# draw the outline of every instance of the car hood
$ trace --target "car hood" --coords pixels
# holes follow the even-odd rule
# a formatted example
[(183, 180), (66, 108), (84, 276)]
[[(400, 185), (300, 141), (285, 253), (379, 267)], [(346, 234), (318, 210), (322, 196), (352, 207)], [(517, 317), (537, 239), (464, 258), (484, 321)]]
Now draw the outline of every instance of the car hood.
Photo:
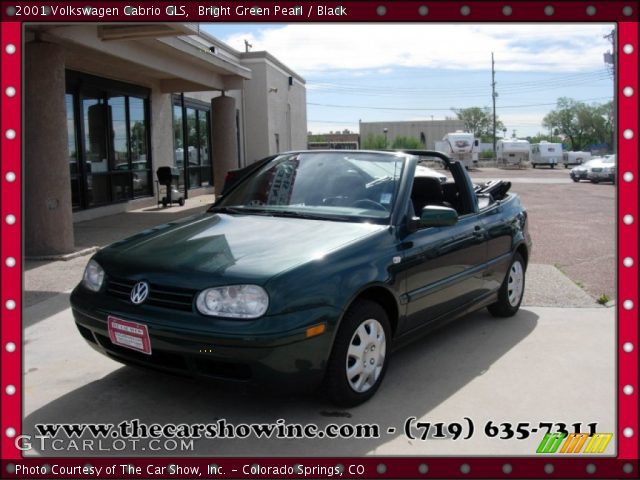
[(615, 167), (616, 165), (615, 163), (599, 161), (595, 161), (597, 162), (590, 163), (588, 167), (588, 169), (597, 168), (606, 168)]
[(186, 287), (202, 288), (204, 280), (210, 286), (220, 285), (226, 282), (251, 282), (261, 284), (273, 276), (310, 261), (316, 260), (337, 249), (389, 227), (374, 224), (250, 215), (234, 215), (207, 213), (145, 230), (137, 235), (111, 245), (97, 254), (95, 258), (105, 269), (107, 275), (132, 279), (145, 279), (160, 283), (179, 284)]

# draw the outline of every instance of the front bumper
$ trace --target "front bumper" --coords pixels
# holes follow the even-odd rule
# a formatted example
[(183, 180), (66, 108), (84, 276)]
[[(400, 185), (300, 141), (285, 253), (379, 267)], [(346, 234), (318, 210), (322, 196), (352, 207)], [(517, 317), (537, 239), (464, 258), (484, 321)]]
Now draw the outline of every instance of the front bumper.
[[(255, 321), (224, 320), (205, 317), (194, 313), (170, 311), (168, 315), (166, 309), (150, 307), (141, 308), (98, 294), (93, 294), (78, 286), (71, 295), (73, 316), (80, 333), (95, 350), (117, 361), (182, 375), (231, 383), (237, 386), (255, 387), (280, 391), (310, 391), (320, 385), (331, 349), (334, 333), (341, 311), (330, 307), (316, 308), (280, 316), (264, 317)], [(109, 315), (125, 320), (141, 323), (147, 326), (151, 345), (150, 355), (111, 343), (106, 320)], [(328, 327), (323, 334), (306, 339), (305, 331), (307, 327), (324, 322)], [(295, 326), (284, 331), (265, 332), (264, 326), (269, 324)]]
[(611, 182), (615, 181), (615, 172), (589, 172), (587, 176), (588, 180), (608, 181), (612, 181)]

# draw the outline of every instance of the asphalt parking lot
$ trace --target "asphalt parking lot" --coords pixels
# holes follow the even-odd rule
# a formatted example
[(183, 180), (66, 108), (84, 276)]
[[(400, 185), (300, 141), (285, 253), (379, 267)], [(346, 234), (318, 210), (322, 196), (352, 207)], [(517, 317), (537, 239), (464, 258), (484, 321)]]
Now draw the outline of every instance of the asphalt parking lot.
[[(24, 321), (24, 412), (23, 433), (33, 434), (36, 423), (115, 423), (136, 418), (147, 423), (212, 423), (222, 419), (232, 423), (270, 423), (282, 419), (289, 423), (326, 425), (330, 423), (378, 423), (384, 433), (376, 439), (200, 439), (184, 452), (128, 445), (124, 450), (60, 451), (38, 448), (27, 453), (35, 455), (141, 455), (278, 456), (441, 455), (532, 455), (542, 436), (538, 434), (524, 440), (488, 438), (483, 432), (487, 422), (529, 422), (598, 423), (598, 432), (615, 432), (615, 310), (598, 305), (595, 299), (603, 294), (615, 299), (615, 188), (609, 184), (572, 183), (566, 170), (514, 170), (484, 169), (472, 172), (472, 179), (509, 178), (530, 213), (530, 229), (534, 243), (523, 306), (518, 316), (508, 320), (491, 318), (484, 310), (467, 316), (396, 353), (381, 389), (371, 401), (354, 409), (338, 410), (317, 396), (270, 396), (241, 393), (186, 379), (124, 367), (92, 351), (76, 331), (68, 305), (69, 290), (80, 280), (88, 255), (65, 261), (32, 261), (25, 264)], [(76, 235), (82, 247), (101, 246), (140, 229), (201, 210), (209, 199), (196, 197), (185, 208), (139, 211), (76, 224)], [(466, 416), (476, 425), (476, 434), (468, 440), (413, 440), (404, 435), (403, 424), (409, 416), (427, 422), (463, 422)], [(613, 441), (606, 453), (614, 453)]]

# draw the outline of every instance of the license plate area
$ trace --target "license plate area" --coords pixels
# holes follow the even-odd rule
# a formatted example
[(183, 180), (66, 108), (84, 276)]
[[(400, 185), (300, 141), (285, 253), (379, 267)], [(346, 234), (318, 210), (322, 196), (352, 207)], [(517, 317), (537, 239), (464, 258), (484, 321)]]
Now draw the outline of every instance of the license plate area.
[(116, 345), (149, 355), (151, 355), (151, 347), (148, 329), (146, 325), (117, 318), (118, 317), (108, 316), (108, 331), (111, 342)]

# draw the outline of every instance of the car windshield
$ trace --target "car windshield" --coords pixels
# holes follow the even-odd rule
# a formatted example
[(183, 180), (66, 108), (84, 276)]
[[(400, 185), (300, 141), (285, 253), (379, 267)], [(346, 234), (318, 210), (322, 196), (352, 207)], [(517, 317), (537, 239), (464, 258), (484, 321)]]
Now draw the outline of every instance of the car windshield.
[(212, 207), (212, 211), (226, 211), (230, 213), (264, 214), (278, 216), (293, 216), (305, 218), (323, 218), (331, 220), (384, 222), (389, 219), (396, 197), (405, 157), (397, 154), (369, 152), (336, 152), (305, 152), (280, 155), (252, 174), (234, 189), (218, 204)]

